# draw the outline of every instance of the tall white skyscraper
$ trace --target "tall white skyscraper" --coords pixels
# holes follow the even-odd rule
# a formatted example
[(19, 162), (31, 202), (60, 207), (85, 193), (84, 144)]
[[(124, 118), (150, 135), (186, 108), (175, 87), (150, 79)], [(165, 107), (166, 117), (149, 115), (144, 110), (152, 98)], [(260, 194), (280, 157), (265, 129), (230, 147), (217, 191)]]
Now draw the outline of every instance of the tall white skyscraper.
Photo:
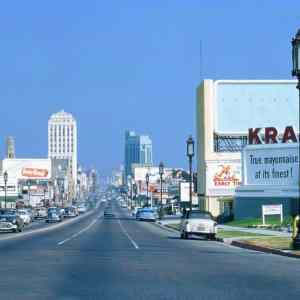
[(77, 178), (77, 128), (76, 121), (72, 115), (62, 110), (63, 111), (54, 114), (49, 118), (48, 125), (48, 158), (65, 159), (69, 159), (69, 165), (74, 186), (74, 191), (76, 190)]

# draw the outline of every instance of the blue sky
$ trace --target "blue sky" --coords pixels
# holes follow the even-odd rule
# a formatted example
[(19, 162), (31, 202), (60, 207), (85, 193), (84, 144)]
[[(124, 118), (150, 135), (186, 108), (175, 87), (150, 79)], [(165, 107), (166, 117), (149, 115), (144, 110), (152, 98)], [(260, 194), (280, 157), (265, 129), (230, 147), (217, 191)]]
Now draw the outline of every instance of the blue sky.
[[(0, 132), (0, 154), (4, 155), (4, 140), (6, 135), (13, 135), (16, 140), (17, 157), (47, 157), (47, 122), (49, 115), (61, 109), (72, 113), (78, 121), (79, 159), (87, 167), (95, 166), (103, 174), (122, 163), (124, 150), (124, 130), (129, 129), (150, 134), (153, 140), (155, 162), (162, 160), (169, 166), (186, 167), (185, 140), (190, 133), (195, 134), (195, 88), (202, 78), (223, 79), (290, 79), (290, 41), (300, 24), (300, 1), (231, 1), (227, 0), (203, 1), (122, 1), (33, 1), (6, 1), (1, 3), (0, 18), (1, 51), (0, 94), (1, 103)], [(202, 41), (202, 68), (200, 68), (200, 41)]]

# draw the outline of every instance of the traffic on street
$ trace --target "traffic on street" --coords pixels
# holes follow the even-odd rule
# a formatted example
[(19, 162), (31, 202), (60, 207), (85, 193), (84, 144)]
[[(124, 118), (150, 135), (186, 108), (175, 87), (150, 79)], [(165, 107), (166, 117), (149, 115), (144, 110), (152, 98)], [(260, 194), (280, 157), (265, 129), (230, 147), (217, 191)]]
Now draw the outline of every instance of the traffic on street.
[[(214, 299), (272, 299), (275, 292), (277, 300), (297, 296), (300, 292), (297, 276), (292, 275), (300, 270), (297, 259), (283, 257), (232, 247), (216, 241), (207, 240), (195, 235), (188, 240), (182, 240), (177, 232), (160, 226), (153, 222), (139, 222), (126, 210), (116, 198), (112, 197), (107, 201), (99, 201), (95, 209), (71, 224), (66, 223), (61, 226), (43, 231), (32, 232), (30, 236), (15, 235), (13, 239), (1, 241), (0, 248), (0, 263), (6, 279), (1, 281), (1, 296), (5, 299), (154, 299), (207, 299), (208, 296)], [(104, 216), (108, 210), (112, 213), (108, 219)]]

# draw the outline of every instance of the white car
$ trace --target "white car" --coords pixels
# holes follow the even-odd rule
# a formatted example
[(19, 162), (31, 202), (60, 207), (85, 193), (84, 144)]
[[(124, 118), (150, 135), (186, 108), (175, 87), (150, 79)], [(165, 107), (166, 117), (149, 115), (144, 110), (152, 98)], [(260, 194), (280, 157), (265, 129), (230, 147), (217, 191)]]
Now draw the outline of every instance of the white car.
[(157, 218), (158, 217), (156, 212), (153, 209), (149, 208), (144, 208), (140, 210), (139, 210), (138, 214), (137, 219), (141, 221), (151, 221), (155, 222)]
[(28, 225), (28, 223), (29, 225), (31, 221), (31, 217), (30, 215), (26, 209), (18, 209), (17, 211), (17, 215), (19, 215), (19, 217), (23, 219), (24, 224)]
[(82, 204), (77, 207), (78, 213), (85, 213), (87, 210), (86, 206), (83, 204)]
[(188, 210), (183, 213), (181, 220), (180, 229), (180, 237), (185, 239), (189, 239), (188, 238), (190, 234), (204, 236), (208, 239), (215, 239), (217, 232), (217, 224), (210, 213), (205, 211), (193, 210)]

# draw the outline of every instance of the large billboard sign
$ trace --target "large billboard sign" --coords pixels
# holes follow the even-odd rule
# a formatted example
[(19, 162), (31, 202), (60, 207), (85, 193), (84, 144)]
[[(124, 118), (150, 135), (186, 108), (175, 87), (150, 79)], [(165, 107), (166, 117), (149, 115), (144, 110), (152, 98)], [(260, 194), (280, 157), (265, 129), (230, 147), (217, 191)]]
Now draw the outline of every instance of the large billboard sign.
[(3, 159), (3, 171), (7, 171), (9, 177), (18, 179), (19, 180), (30, 180), (28, 179), (37, 180), (46, 180), (51, 178), (51, 159)]
[(206, 184), (206, 194), (209, 196), (230, 196), (234, 195), (235, 189), (237, 187), (241, 184), (241, 166), (240, 162), (228, 161), (215, 161), (207, 163), (206, 176), (207, 179)]
[(262, 185), (297, 186), (299, 185), (299, 144), (289, 143), (287, 144), (280, 144), (250, 145), (246, 147), (243, 152), (243, 164), (244, 168), (243, 172), (245, 185)]

